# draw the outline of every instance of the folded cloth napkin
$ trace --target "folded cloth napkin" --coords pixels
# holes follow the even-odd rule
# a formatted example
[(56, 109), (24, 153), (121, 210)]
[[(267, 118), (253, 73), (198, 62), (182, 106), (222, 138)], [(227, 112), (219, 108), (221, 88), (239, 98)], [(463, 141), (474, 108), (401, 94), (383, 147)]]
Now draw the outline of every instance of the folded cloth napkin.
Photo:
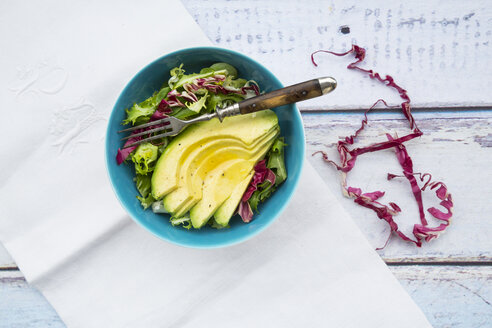
[(309, 164), (305, 167), (298, 191), (283, 215), (265, 232), (242, 244), (222, 249), (208, 250), (187, 249), (163, 242), (135, 224), (123, 211), (112, 192), (104, 169), (103, 136), (107, 118), (118, 93), (137, 70), (155, 58), (176, 49), (210, 43), (178, 1), (92, 1), (80, 2), (48, 1), (27, 3), (11, 1), (3, 4), (0, 16), (1, 69), (0, 92), (3, 131), (0, 143), (4, 159), (0, 164), (0, 238), (28, 280), (44, 294), (68, 327), (386, 327), (429, 327), (426, 318), (405, 292)]

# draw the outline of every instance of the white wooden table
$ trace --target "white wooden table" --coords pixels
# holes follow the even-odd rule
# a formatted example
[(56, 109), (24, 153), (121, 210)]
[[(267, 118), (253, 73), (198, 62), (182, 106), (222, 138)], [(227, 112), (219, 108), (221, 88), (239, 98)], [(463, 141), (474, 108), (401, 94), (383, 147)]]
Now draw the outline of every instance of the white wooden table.
[[(318, 75), (334, 75), (340, 83), (338, 91), (326, 98), (299, 104), (305, 124), (308, 154), (324, 149), (334, 158), (335, 144), (339, 138), (353, 132), (358, 126), (362, 117), (361, 111), (382, 95), (395, 105), (398, 99), (387, 90), (355, 73), (342, 69), (349, 60), (319, 56), (321, 67), (316, 71), (310, 63), (309, 54), (320, 48), (340, 51), (349, 48), (352, 41), (368, 48), (368, 66), (392, 75), (408, 89), (413, 101), (415, 118), (425, 136), (408, 144), (417, 170), (431, 171), (437, 179), (445, 181), (455, 201), (454, 220), (449, 230), (437, 240), (420, 248), (393, 238), (385, 249), (379, 252), (399, 280), (435, 327), (491, 327), (492, 323), (492, 190), (492, 127), (491, 59), (492, 35), (492, 6), (484, 1), (469, 3), (462, 1), (428, 3), (421, 1), (410, 4), (394, 4), (377, 0), (370, 5), (311, 0), (307, 2), (291, 1), (267, 1), (183, 0), (185, 5), (215, 45), (245, 53), (265, 64), (286, 84), (297, 82)], [(9, 255), (0, 246), (0, 327), (63, 327), (61, 320), (39, 292), (29, 286)], [(375, 190), (382, 184), (384, 189), (394, 193), (397, 203), (410, 213), (399, 220), (413, 222), (417, 219), (409, 188), (403, 184), (390, 184), (384, 181), (386, 172), (398, 172), (394, 154), (389, 152), (359, 158), (360, 169), (354, 171), (352, 179), (368, 190)], [(314, 156), (312, 163), (349, 212), (375, 248), (384, 244), (389, 228), (371, 212), (358, 207), (340, 194), (337, 172)], [(392, 110), (381, 110), (370, 116), (370, 127), (361, 139), (363, 143), (375, 142), (385, 132), (406, 127), (401, 114)], [(340, 26), (350, 27), (350, 34), (341, 33)]]

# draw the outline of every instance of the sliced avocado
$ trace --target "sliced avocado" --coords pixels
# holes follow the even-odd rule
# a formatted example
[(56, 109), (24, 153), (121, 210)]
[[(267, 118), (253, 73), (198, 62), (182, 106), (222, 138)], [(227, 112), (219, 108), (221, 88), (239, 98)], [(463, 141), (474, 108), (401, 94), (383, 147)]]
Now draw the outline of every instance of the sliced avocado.
[(274, 112), (270, 110), (266, 110), (250, 114), (230, 117), (225, 118), (222, 123), (217, 119), (195, 124), (191, 126), (177, 136), (166, 148), (164, 152), (158, 160), (151, 179), (152, 190), (152, 194), (155, 199), (160, 199), (164, 196), (178, 187), (179, 172), (179, 168), (185, 158), (203, 143), (220, 139), (230, 139), (239, 141), (243, 143), (245, 147), (251, 147), (255, 142), (273, 129), (278, 125), (278, 119)]
[(240, 202), (242, 197), (246, 190), (254, 174), (254, 170), (251, 171), (234, 189), (232, 193), (228, 199), (220, 206), (214, 214), (215, 221), (218, 225), (223, 226), (227, 226), (231, 218), (234, 214)]
[(239, 160), (230, 161), (224, 169), (218, 172), (208, 175), (204, 182), (202, 199), (190, 209), (190, 216), (192, 224), (194, 228), (200, 228), (207, 223), (208, 220), (222, 203), (226, 200), (234, 186), (243, 179), (245, 175), (247, 175), (256, 162), (253, 161)]
[[(176, 189), (163, 198), (163, 203), (167, 211), (177, 217), (179, 217), (178, 211), (180, 211), (184, 205), (189, 203), (194, 198), (201, 198), (201, 194), (202, 188), (201, 183), (209, 172), (228, 164), (230, 160), (240, 159), (236, 155), (231, 152), (222, 158), (213, 156), (216, 153), (212, 153), (209, 160), (201, 163), (201, 166), (191, 168), (184, 177), (185, 181), (179, 180), (184, 182)], [(194, 183), (197, 185), (194, 190), (188, 187), (188, 180), (195, 180), (200, 183)]]
[(197, 153), (192, 161), (191, 156), (180, 166), (180, 177), (178, 180), (178, 188), (166, 195), (163, 199), (164, 206), (167, 211), (177, 217), (179, 217), (187, 212), (202, 196), (202, 183), (207, 173), (212, 171), (224, 164), (225, 162), (239, 158), (244, 159), (250, 159), (265, 147), (265, 143), (269, 142), (277, 136), (280, 131), (276, 128), (264, 137), (262, 137), (255, 147), (251, 149), (239, 146), (237, 141), (229, 141), (225, 139), (217, 140), (204, 145), (201, 149), (206, 149), (206, 152)]
[[(182, 179), (178, 180), (178, 188), (166, 195), (163, 199), (164, 206), (167, 211), (177, 217), (184, 204), (188, 204), (193, 198), (199, 200), (201, 197), (202, 188), (201, 183), (207, 174), (220, 167), (227, 164), (229, 161), (239, 159), (246, 159), (251, 156), (247, 150), (237, 147), (231, 147), (218, 152), (214, 152), (210, 154), (209, 158), (201, 162), (199, 166), (194, 165), (189, 168), (189, 170), (181, 175)], [(187, 183), (190, 181), (197, 181), (194, 183)]]
[[(207, 166), (209, 167), (208, 171), (221, 164), (218, 158), (214, 158), (213, 155), (224, 147), (224, 139), (218, 139), (202, 144), (193, 151), (189, 155), (179, 167), (179, 178), (177, 181), (177, 188), (168, 194), (163, 199), (163, 203), (166, 210), (176, 216), (176, 211), (178, 211), (182, 204), (183, 204), (189, 200), (191, 196), (186, 187), (188, 179), (195, 177), (197, 179), (200, 175), (198, 169), (203, 166)], [(230, 144), (242, 144), (236, 140), (232, 140)]]
[(202, 193), (202, 198), (190, 209), (190, 218), (194, 228), (201, 228), (221, 205), (229, 198), (235, 187), (245, 179), (250, 173), (256, 163), (265, 156), (275, 139), (273, 137), (258, 153), (249, 160), (240, 159), (232, 161), (231, 165), (223, 170), (211, 172), (204, 181)]
[[(187, 192), (192, 196), (187, 199), (179, 208), (175, 214), (176, 217), (180, 217), (190, 210), (193, 206), (201, 200), (203, 196), (203, 191), (202, 189), (205, 183), (207, 172), (205, 170), (198, 173), (196, 179), (190, 179), (189, 184), (187, 187)], [(244, 154), (242, 160), (246, 161), (247, 160), (255, 159), (258, 155), (263, 156), (268, 150), (271, 146), (271, 142), (276, 138), (276, 135), (273, 135), (270, 142), (259, 149), (253, 154), (249, 155), (249, 159), (246, 158), (247, 154)], [(208, 175), (212, 176), (223, 173), (225, 167), (229, 165), (230, 161), (235, 161), (240, 158), (237, 158), (223, 163), (223, 165), (219, 166), (212, 171), (208, 171)], [(170, 195), (175, 192), (177, 191), (173, 191)]]

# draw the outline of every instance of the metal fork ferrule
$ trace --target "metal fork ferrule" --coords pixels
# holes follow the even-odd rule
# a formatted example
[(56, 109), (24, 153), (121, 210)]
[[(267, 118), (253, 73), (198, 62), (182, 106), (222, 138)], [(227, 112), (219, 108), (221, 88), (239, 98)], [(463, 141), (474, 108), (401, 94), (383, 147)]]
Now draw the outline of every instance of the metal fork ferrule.
[(222, 123), (224, 117), (239, 115), (240, 114), (239, 103), (236, 103), (232, 105), (224, 108), (223, 109), (218, 107), (216, 108), (216, 112), (217, 116)]

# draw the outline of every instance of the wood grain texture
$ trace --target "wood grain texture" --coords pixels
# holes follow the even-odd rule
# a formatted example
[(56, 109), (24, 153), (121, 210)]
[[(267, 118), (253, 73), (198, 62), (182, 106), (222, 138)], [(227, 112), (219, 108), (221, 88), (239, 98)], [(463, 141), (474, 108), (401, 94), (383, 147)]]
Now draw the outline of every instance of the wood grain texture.
[[(434, 328), (451, 327), (455, 328), (476, 327), (486, 327), (492, 320), (491, 304), (492, 300), (492, 267), (405, 266), (390, 268), (402, 285), (424, 312)], [(25, 327), (64, 327), (63, 323), (51, 306), (40, 293), (26, 283), (19, 271), (0, 271), (0, 328)]]
[[(310, 54), (319, 49), (338, 51), (348, 50), (353, 42), (368, 49), (366, 67), (372, 67), (384, 74), (392, 74), (409, 92), (416, 107), (485, 106), (492, 104), (492, 94), (486, 91), (492, 75), (492, 68), (488, 59), (492, 54), (492, 8), (486, 0), (471, 2), (464, 1), (428, 2), (420, 1), (417, 6), (411, 2), (389, 1), (380, 0), (369, 2), (312, 0), (307, 3), (293, 0), (279, 1), (263, 1), (183, 0), (184, 4), (215, 45), (236, 50), (251, 56), (267, 66), (286, 85), (325, 75), (335, 76), (340, 86), (329, 98), (315, 99), (299, 104), (300, 109), (339, 108), (365, 108), (380, 96), (394, 103), (397, 99), (374, 82), (368, 82), (356, 72), (349, 72), (344, 68), (350, 59), (319, 55), (317, 59), (320, 65), (318, 70), (311, 64)], [(344, 34), (341, 27), (349, 27), (350, 33)]]
[(253, 98), (246, 99), (239, 103), (239, 107), (241, 114), (245, 114), (263, 110), (307, 100), (312, 98), (321, 96), (323, 91), (321, 89), (318, 79), (310, 80), (266, 93)]
[(6, 250), (0, 242), (0, 269), (5, 268), (11, 268), (16, 267), (15, 263), (14, 261)]
[(22, 275), (19, 271), (0, 271), (0, 328), (13, 328), (46, 327), (59, 328), (65, 326), (55, 311), (39, 291), (28, 285)]
[(490, 327), (492, 320), (492, 267), (449, 267), (445, 266), (433, 267), (420, 266), (400, 267), (390, 267), (393, 273), (425, 314), (434, 328), (440, 327), (467, 328)]
[[(488, 112), (427, 112), (415, 114), (416, 122), (424, 133), (422, 137), (408, 143), (408, 150), (413, 159), (415, 172), (430, 172), (436, 180), (444, 181), (452, 194), (455, 202), (453, 223), (440, 238), (419, 248), (393, 237), (385, 249), (379, 252), (387, 262), (409, 261), (426, 262), (430, 261), (451, 262), (469, 261), (492, 262), (492, 226), (491, 221), (492, 203), (488, 201), (492, 195), (488, 182), (492, 181), (492, 173), (489, 160), (492, 156), (492, 149), (488, 142), (492, 136), (492, 113)], [(362, 188), (366, 192), (380, 190), (388, 192), (381, 200), (386, 203), (392, 201), (398, 204), (403, 211), (396, 220), (402, 230), (410, 236), (414, 224), (418, 222), (417, 207), (406, 180), (386, 180), (387, 173), (401, 174), (401, 169), (397, 161), (393, 150), (361, 155), (348, 180), (349, 185)], [(341, 138), (353, 133), (360, 125), (363, 114), (334, 113), (330, 114), (307, 114), (303, 115), (307, 141), (307, 155), (320, 150), (326, 151), (331, 159), (337, 159), (336, 142)], [(339, 184), (339, 174), (332, 166), (322, 161), (321, 156), (310, 157), (311, 162), (375, 248), (384, 245), (389, 233), (389, 227), (371, 211), (356, 205), (353, 201), (342, 196)], [(386, 132), (397, 132), (400, 136), (408, 132), (407, 121), (399, 114), (387, 112), (369, 115), (369, 124), (362, 134), (358, 146), (384, 140)], [(427, 207), (439, 205), (432, 193), (423, 193)]]

